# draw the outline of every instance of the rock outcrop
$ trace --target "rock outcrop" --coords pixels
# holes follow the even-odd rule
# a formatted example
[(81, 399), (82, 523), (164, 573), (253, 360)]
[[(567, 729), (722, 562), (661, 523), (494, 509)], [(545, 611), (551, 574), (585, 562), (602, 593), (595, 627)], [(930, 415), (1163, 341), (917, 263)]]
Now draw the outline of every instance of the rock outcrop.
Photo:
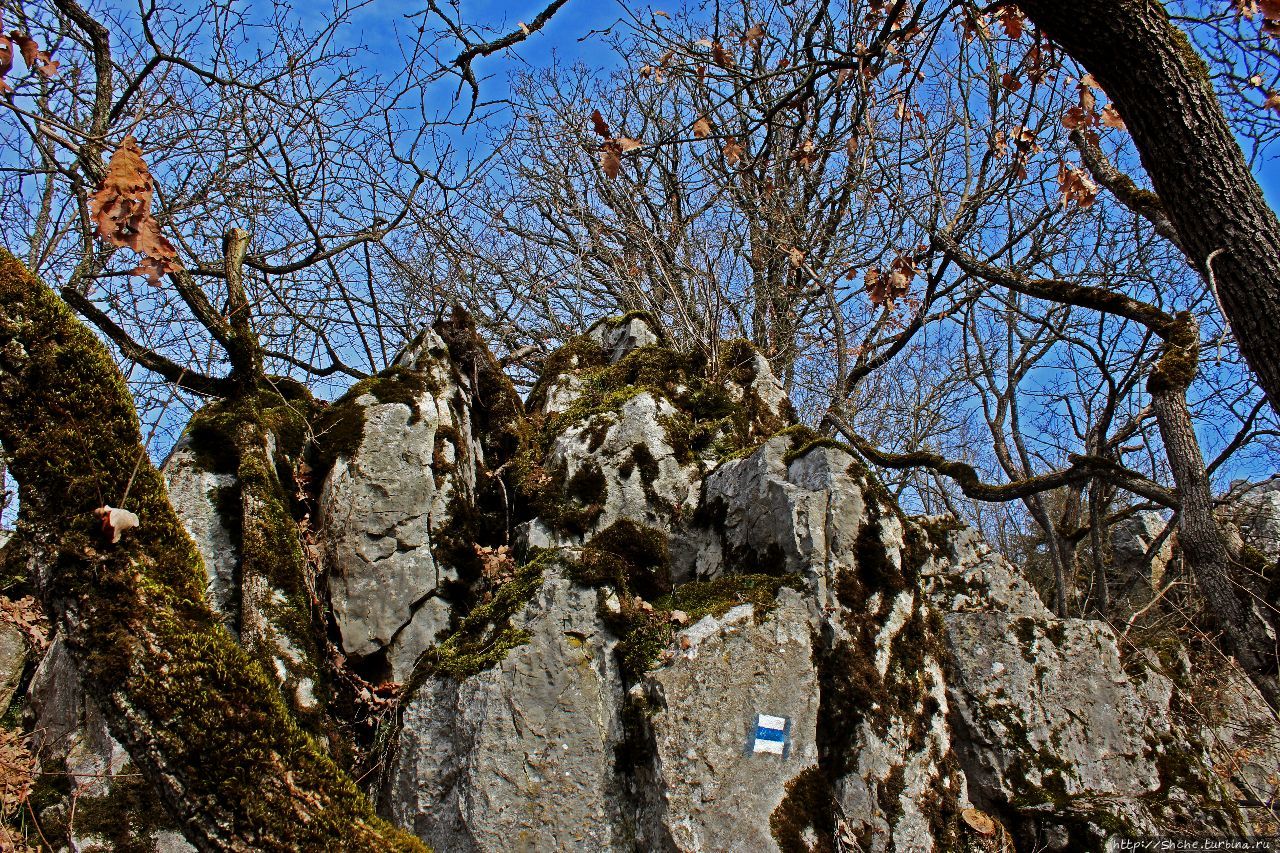
[[(302, 517), (316, 606), (324, 616), (315, 690), (355, 683), (352, 716), (374, 734), (350, 747), (383, 814), (443, 851), (922, 851), (1103, 850), (1116, 837), (1159, 834), (1228, 836), (1268, 830), (1280, 744), (1276, 721), (1246, 681), (1224, 671), (1209, 684), (1177, 643), (1144, 648), (1101, 621), (1056, 618), (1014, 567), (954, 521), (908, 518), (850, 449), (799, 424), (765, 359), (741, 341), (704, 356), (677, 352), (645, 315), (597, 323), (548, 358), (542, 377), (523, 403), (465, 320), (444, 321), (412, 342), (392, 367), (313, 416), (298, 482), (316, 515)], [(42, 761), (117, 787), (128, 771), (55, 641), (28, 693)], [(226, 505), (237, 477), (200, 463), (187, 441), (166, 467), (171, 494), (209, 568), (209, 599), (237, 631), (242, 555)], [(138, 843), (173, 850), (162, 826), (134, 822)], [(1155, 518), (1129, 539), (1146, 554)], [(347, 728), (329, 730), (336, 750)], [(110, 802), (110, 789), (82, 794)], [(96, 844), (76, 826), (68, 837)]]

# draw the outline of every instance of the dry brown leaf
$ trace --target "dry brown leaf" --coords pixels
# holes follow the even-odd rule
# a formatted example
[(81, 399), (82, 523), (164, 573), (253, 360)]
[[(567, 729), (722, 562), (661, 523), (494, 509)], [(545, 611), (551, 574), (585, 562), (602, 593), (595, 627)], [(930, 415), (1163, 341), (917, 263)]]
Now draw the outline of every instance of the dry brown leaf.
[(642, 147), (643, 143), (635, 139), (627, 137), (620, 137), (615, 140), (622, 152), (627, 152)]
[(692, 127), (692, 131), (695, 137), (700, 139), (705, 138), (711, 135), (712, 129), (711, 125), (707, 118), (703, 117), (696, 120)]
[(127, 136), (113, 154), (101, 187), (90, 197), (89, 204), (98, 237), (113, 245), (130, 248), (142, 255), (143, 260), (133, 272), (147, 275), (153, 285), (158, 283), (162, 275), (183, 269), (177, 259), (177, 251), (162, 233), (151, 212), (154, 182), (142, 157), (142, 152), (133, 136)]
[(30, 646), (37, 654), (42, 654), (49, 646), (50, 624), (37, 600), (30, 595), (14, 600), (0, 595), (0, 620), (14, 626), (23, 633)]
[(990, 816), (975, 808), (970, 807), (961, 810), (961, 817), (975, 832), (985, 836), (993, 835), (997, 830), (997, 824)]
[(123, 531), (139, 527), (139, 518), (134, 512), (105, 505), (95, 510), (95, 515), (99, 518), (103, 535), (109, 539), (112, 544), (119, 544)]
[(1126, 126), (1118, 111), (1113, 104), (1107, 104), (1100, 113), (1101, 124), (1107, 127), (1122, 130), (1126, 130)]
[(592, 111), (590, 118), (594, 132), (602, 138), (607, 140), (612, 138), (612, 133), (608, 124), (604, 119), (599, 110)]
[(819, 156), (818, 150), (813, 140), (809, 139), (802, 143), (800, 147), (793, 153), (792, 157), (800, 167), (807, 170), (817, 163)]
[(723, 154), (730, 166), (736, 165), (742, 158), (745, 152), (744, 147), (735, 139), (730, 139), (724, 145), (722, 149)]
[(1007, 72), (1002, 75), (1001, 83), (1004, 88), (1012, 92), (1016, 92), (1022, 87), (1022, 83), (1018, 80), (1015, 74), (1011, 72)]
[(601, 149), (600, 156), (601, 167), (607, 177), (611, 179), (616, 178), (621, 168), (621, 146), (616, 142), (611, 140), (604, 143)]
[(6, 818), (12, 817), (27, 800), (33, 789), (36, 773), (37, 764), (26, 743), (20, 735), (6, 727), (0, 727), (0, 813)]
[(1262, 106), (1266, 109), (1270, 109), (1280, 114), (1280, 94), (1274, 92), (1269, 94)]
[(1087, 210), (1092, 206), (1098, 194), (1099, 189), (1097, 185), (1085, 171), (1078, 167), (1070, 167), (1063, 163), (1059, 169), (1058, 179), (1061, 205), (1067, 207), (1074, 203), (1082, 210)]
[(715, 63), (721, 67), (727, 69), (732, 69), (735, 64), (733, 57), (719, 42), (712, 45), (712, 58)]
[(795, 247), (790, 247), (788, 250), (788, 258), (790, 263), (793, 268), (799, 268), (804, 263), (805, 257), (804, 252)]
[(59, 63), (51, 59), (50, 52), (41, 49), (36, 41), (29, 35), (15, 29), (10, 34), (13, 43), (17, 44), (28, 70), (36, 71), (46, 77), (52, 77), (57, 74)]
[(873, 305), (878, 307), (885, 306), (891, 307), (894, 301), (907, 293), (916, 274), (915, 259), (910, 255), (899, 255), (891, 264), (888, 272), (883, 272), (877, 267), (870, 267), (864, 275), (864, 286)]
[(1256, 0), (1256, 6), (1261, 12), (1264, 18), (1271, 20), (1280, 20), (1280, 0)]
[(13, 56), (12, 42), (8, 37), (0, 33), (0, 94), (6, 94), (12, 91), (12, 87), (3, 79), (12, 68)]
[(744, 44), (749, 45), (758, 50), (761, 46), (765, 38), (766, 32), (764, 25), (760, 23), (756, 23), (744, 32), (741, 41)]
[(1016, 40), (1022, 37), (1024, 30), (1023, 22), (1025, 17), (1022, 11), (1015, 5), (1007, 5), (997, 12), (998, 20), (1009, 38)]

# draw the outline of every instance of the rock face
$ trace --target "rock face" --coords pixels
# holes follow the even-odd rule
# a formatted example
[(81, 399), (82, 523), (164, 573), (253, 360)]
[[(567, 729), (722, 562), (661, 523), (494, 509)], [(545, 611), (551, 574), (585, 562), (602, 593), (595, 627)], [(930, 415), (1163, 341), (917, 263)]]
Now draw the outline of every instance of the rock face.
[(54, 640), (34, 674), (28, 693), (29, 712), (33, 717), (33, 749), (38, 758), (45, 789), (32, 797), (41, 801), (40, 821), (49, 838), (67, 837), (71, 850), (98, 853), (119, 849), (148, 849), (163, 853), (185, 853), (196, 850), (182, 837), (154, 794), (140, 782), (124, 748), (110, 734), (101, 711), (80, 686), (79, 676), (61, 638)]
[[(1020, 849), (1101, 850), (1115, 835), (1248, 832), (1247, 818), (1233, 804), (1258, 767), (1239, 767), (1235, 789), (1219, 775), (1228, 733), (1218, 723), (1185, 715), (1185, 682), (1156, 655), (1124, 646), (1103, 622), (1055, 618), (1020, 574), (969, 532), (938, 520), (907, 520), (848, 449), (796, 426), (762, 359), (739, 348), (724, 399), (708, 403), (695, 366), (671, 353), (654, 330), (634, 317), (598, 325), (548, 360), (547, 375), (529, 398), (532, 444), (518, 465), (527, 521), (514, 520), (530, 559), (548, 563), (516, 605), (482, 605), (424, 658), (401, 709), (380, 799), (388, 815), (444, 850), (999, 850), (1012, 838)], [(983, 835), (960, 816), (974, 807), (994, 823), (996, 835)], [(1255, 699), (1237, 683), (1230, 694), (1249, 707)]]
[[(1267, 830), (1280, 754), (1280, 726), (1246, 681), (1228, 671), (1204, 673), (1175, 641), (1145, 649), (1098, 620), (1056, 619), (1017, 569), (953, 521), (908, 518), (849, 448), (799, 425), (765, 359), (741, 341), (701, 356), (676, 352), (644, 315), (598, 323), (548, 358), (542, 377), (522, 405), (492, 357), (465, 324), (445, 321), (412, 342), (389, 371), (362, 382), (316, 418), (307, 457), (317, 519), (307, 544), (321, 572), (312, 581), (335, 646), (321, 692), (353, 666), (364, 692), (396, 697), (381, 719), (366, 696), (354, 716), (376, 728), (361, 775), (386, 816), (442, 851), (920, 851), (1105, 850), (1113, 838), (1139, 835), (1240, 835)], [(81, 803), (124, 803), (125, 757), (83, 695), (69, 657), (56, 641), (31, 683), (29, 709), (43, 765), (85, 774)], [(237, 479), (209, 471), (181, 444), (166, 468), (173, 500), (209, 566), (209, 601), (237, 628), (241, 556), (220, 497)], [(84, 850), (134, 839), (145, 849), (185, 849), (131, 800), (122, 821), (77, 825), (67, 834)], [(1163, 521), (1141, 516), (1114, 549), (1117, 559), (1144, 555)], [(1267, 497), (1242, 528), (1254, 538), (1268, 530)], [(45, 808), (50, 820), (66, 819), (69, 791)]]
[(240, 558), (235, 535), (225, 519), (227, 501), (239, 500), (235, 489), (236, 475), (205, 470), (192, 447), (190, 435), (184, 435), (175, 446), (162, 469), (171, 501), (200, 552), (208, 575), (207, 597), (214, 610), (233, 626), (238, 617), (239, 595), (236, 573)]
[(430, 645), (449, 624), (452, 608), (440, 597), (446, 583), (457, 580), (457, 568), (438, 561), (432, 551), (432, 535), (451, 522), (453, 501), (473, 501), (479, 444), (472, 435), (466, 389), (456, 384), (444, 341), (434, 332), (426, 332), (396, 360), (400, 381), (392, 386), (401, 393), (379, 397), (380, 386), (362, 389), (337, 404), (352, 409), (347, 418), (360, 421), (358, 442), (350, 452), (338, 454), (320, 492), (321, 525), (327, 534), (330, 562), (330, 599), (344, 652), (358, 658), (384, 654), (392, 679), (403, 680), (410, 674), (416, 653)]
[[(681, 850), (762, 850), (774, 845), (770, 817), (784, 800), (788, 783), (818, 766), (817, 725), (820, 700), (818, 679), (812, 664), (812, 613), (799, 592), (783, 587), (775, 610), (758, 620), (752, 604), (736, 605), (719, 618), (709, 615), (677, 634), (677, 656), (666, 666), (647, 674), (637, 692), (652, 710), (649, 722), (653, 737), (652, 800), (647, 818), (638, 825), (642, 848), (657, 849), (663, 841)], [(781, 754), (755, 751), (757, 715), (783, 718), (788, 739)]]

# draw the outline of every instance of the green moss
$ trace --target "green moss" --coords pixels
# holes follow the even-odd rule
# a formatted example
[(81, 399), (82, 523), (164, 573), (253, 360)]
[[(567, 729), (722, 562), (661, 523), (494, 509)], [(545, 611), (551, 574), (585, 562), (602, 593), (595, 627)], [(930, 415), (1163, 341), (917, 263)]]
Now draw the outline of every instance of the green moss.
[[(217, 828), (202, 842), (206, 847), (236, 845), (266, 850), (335, 849), (423, 850), (421, 842), (381, 821), (350, 778), (337, 769), (323, 747), (297, 725), (268, 676), (217, 622), (204, 600), (205, 571), (199, 555), (169, 503), (160, 473), (146, 459), (138, 420), (122, 377), (100, 341), (73, 318), (66, 306), (10, 256), (0, 252), (0, 438), (21, 488), (19, 530), (29, 541), (51, 543), (42, 560), (49, 569), (40, 593), (54, 618), (72, 607), (78, 618), (60, 623), (84, 682), (149, 781), (169, 773), (181, 787), (162, 787), (168, 809), (199, 802), (203, 820), (187, 827)], [(108, 499), (118, 500), (140, 458), (126, 505), (141, 521), (116, 545), (104, 542), (92, 511)]]
[(80, 797), (76, 803), (74, 829), (78, 837), (95, 836), (106, 840), (115, 853), (154, 853), (156, 846), (153, 835), (162, 830), (179, 830), (178, 826), (164, 810), (154, 791), (132, 764), (126, 763), (118, 774), (112, 777), (107, 793), (100, 797)]
[(628, 519), (620, 519), (587, 542), (581, 558), (572, 568), (570, 574), (577, 582), (590, 586), (611, 585), (621, 593), (638, 595), (651, 601), (671, 591), (670, 560), (666, 535), (657, 529), (643, 526)]
[(756, 623), (762, 622), (775, 607), (778, 594), (783, 587), (799, 590), (804, 588), (804, 580), (800, 575), (736, 574), (722, 576), (712, 580), (691, 582), (679, 585), (668, 595), (656, 600), (655, 607), (665, 610), (680, 610), (686, 613), (691, 624), (708, 615), (720, 617), (733, 607), (743, 604), (753, 604)]
[(499, 664), (512, 649), (529, 642), (529, 635), (525, 630), (513, 627), (510, 621), (534, 596), (542, 583), (544, 569), (552, 558), (550, 552), (540, 552), (517, 570), (515, 577), (497, 589), (491, 600), (474, 608), (448, 638), (424, 654), (416, 666), (410, 683), (416, 687), (432, 674), (460, 680)]

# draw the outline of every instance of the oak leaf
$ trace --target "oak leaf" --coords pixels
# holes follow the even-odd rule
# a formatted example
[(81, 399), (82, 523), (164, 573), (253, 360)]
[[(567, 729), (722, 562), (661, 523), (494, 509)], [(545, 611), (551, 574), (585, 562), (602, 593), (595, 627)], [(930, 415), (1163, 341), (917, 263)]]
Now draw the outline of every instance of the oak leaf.
[(695, 121), (692, 127), (692, 131), (695, 137), (701, 139), (710, 136), (712, 129), (711, 125), (707, 118), (701, 117)]
[(13, 43), (17, 44), (27, 68), (32, 71), (36, 71), (46, 77), (52, 77), (57, 74), (59, 63), (51, 58), (50, 52), (40, 49), (38, 44), (30, 35), (14, 29), (10, 34)]
[(1064, 163), (1059, 166), (1058, 180), (1061, 204), (1064, 209), (1074, 203), (1082, 210), (1087, 210), (1092, 206), (1099, 192), (1098, 186), (1083, 169), (1076, 167), (1069, 167)]
[(997, 15), (1001, 25), (1010, 39), (1017, 40), (1022, 37), (1024, 29), (1023, 23), (1025, 17), (1022, 11), (1015, 5), (1007, 5), (998, 11)]
[(758, 50), (761, 46), (764, 40), (766, 33), (764, 25), (760, 23), (756, 23), (744, 32), (741, 41), (744, 45), (749, 45)]
[(730, 166), (736, 165), (743, 156), (745, 152), (744, 148), (738, 140), (731, 139), (726, 142), (722, 148), (722, 152)]
[(594, 132), (604, 139), (608, 139), (612, 138), (612, 133), (608, 124), (603, 117), (598, 109), (593, 111), (590, 118)]
[(177, 250), (160, 231), (159, 225), (152, 215), (151, 208), (155, 185), (142, 156), (142, 150), (132, 135), (125, 138), (110, 159), (102, 184), (88, 200), (97, 236), (112, 245), (130, 248), (144, 257), (133, 273), (147, 275), (152, 284), (157, 284), (162, 276), (183, 269), (177, 258)]

